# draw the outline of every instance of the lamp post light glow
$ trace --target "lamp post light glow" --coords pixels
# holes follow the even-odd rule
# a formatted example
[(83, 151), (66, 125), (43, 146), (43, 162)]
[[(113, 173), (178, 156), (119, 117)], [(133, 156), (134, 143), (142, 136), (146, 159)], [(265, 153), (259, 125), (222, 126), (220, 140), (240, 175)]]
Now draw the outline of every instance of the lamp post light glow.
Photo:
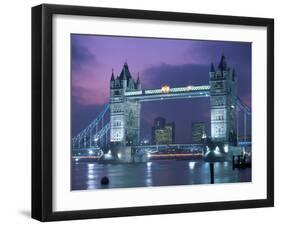
[(187, 85), (187, 89), (189, 92), (192, 88), (192, 86), (190, 84), (188, 87)]
[(161, 87), (162, 94), (163, 93), (169, 93), (170, 89), (171, 88), (167, 85), (165, 85)]
[(225, 153), (228, 153), (229, 149), (228, 150), (228, 145), (225, 145), (224, 148)]
[(217, 145), (214, 151), (214, 153), (218, 155), (219, 153), (220, 155), (219, 147)]

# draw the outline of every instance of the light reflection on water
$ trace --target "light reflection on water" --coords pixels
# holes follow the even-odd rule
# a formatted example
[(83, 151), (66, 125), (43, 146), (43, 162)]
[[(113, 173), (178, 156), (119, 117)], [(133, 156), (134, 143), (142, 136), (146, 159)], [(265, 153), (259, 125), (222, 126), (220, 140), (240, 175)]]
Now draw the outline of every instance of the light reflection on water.
[(148, 162), (146, 163), (147, 167), (147, 173), (146, 182), (146, 186), (152, 186), (152, 162)]
[[(165, 160), (153, 161), (145, 163), (125, 164), (110, 164), (88, 163), (76, 163), (72, 164), (72, 190), (79, 190), (103, 188), (118, 188), (137, 187), (158, 186), (179, 185), (202, 184), (210, 184), (209, 164), (202, 161), (187, 161)], [(249, 182), (251, 181), (251, 169), (238, 169), (232, 170), (232, 164), (228, 162), (214, 163), (215, 179), (215, 183)], [(103, 176), (108, 176), (110, 183), (107, 185), (101, 185), (100, 181)]]
[(196, 163), (197, 162), (193, 162), (191, 161), (190, 160), (189, 165), (190, 170), (194, 170)]

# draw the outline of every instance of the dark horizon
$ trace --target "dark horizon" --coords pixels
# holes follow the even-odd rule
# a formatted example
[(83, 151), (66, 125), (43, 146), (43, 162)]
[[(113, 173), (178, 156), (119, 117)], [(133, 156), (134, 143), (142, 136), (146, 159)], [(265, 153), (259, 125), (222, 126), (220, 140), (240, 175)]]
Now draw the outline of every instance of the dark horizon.
[[(192, 85), (208, 85), (210, 64), (213, 63), (217, 66), (223, 51), (226, 57), (229, 67), (234, 68), (236, 72), (238, 80), (238, 96), (251, 108), (251, 43), (222, 41), (183, 40), (148, 38), (138, 38), (103, 36), (87, 35), (71, 35), (72, 63), (72, 135), (75, 135), (88, 125), (103, 109), (109, 99), (109, 85), (112, 69), (113, 67), (115, 75), (119, 75), (123, 66), (124, 62), (128, 62), (129, 68), (132, 75), (136, 79), (139, 73), (142, 89), (157, 89), (166, 84), (172, 87), (176, 87)], [(192, 122), (206, 122), (207, 134), (210, 135), (210, 105), (208, 97), (195, 99), (168, 100), (162, 101), (142, 103), (141, 110), (141, 139), (151, 137), (151, 129), (154, 119), (160, 116), (165, 118), (169, 122), (175, 122), (175, 131), (176, 143), (184, 143), (191, 142), (191, 126)], [(239, 121), (240, 135), (242, 131), (242, 116)], [(248, 125), (248, 134), (251, 134), (251, 130)]]

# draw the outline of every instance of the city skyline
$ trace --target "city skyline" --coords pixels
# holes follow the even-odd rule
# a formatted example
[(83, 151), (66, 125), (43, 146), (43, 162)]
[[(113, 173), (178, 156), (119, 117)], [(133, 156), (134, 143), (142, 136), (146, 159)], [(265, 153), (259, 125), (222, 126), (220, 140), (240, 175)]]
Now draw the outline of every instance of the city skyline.
[[(165, 84), (171, 87), (194, 85), (207, 85), (209, 82), (209, 76), (210, 64), (214, 63), (217, 67), (223, 51), (226, 57), (228, 64), (235, 69), (238, 79), (238, 96), (251, 108), (251, 43), (235, 42), (183, 40), (137, 38), (85, 35), (71, 35), (72, 61), (72, 134), (75, 135), (97, 116), (97, 115), (109, 100), (109, 83), (113, 67), (114, 73), (118, 76), (125, 62), (127, 62), (132, 75), (136, 79), (139, 74), (143, 89), (156, 88), (160, 88)], [(193, 99), (192, 101), (188, 100), (170, 100), (146, 103), (143, 103), (141, 107), (141, 139), (146, 138), (151, 134), (151, 129), (154, 119), (159, 116), (165, 117), (169, 121), (174, 121), (176, 126), (176, 142), (181, 143), (187, 141), (191, 141), (191, 123), (194, 121), (202, 121), (206, 123), (208, 135), (210, 124), (210, 104), (208, 99)]]

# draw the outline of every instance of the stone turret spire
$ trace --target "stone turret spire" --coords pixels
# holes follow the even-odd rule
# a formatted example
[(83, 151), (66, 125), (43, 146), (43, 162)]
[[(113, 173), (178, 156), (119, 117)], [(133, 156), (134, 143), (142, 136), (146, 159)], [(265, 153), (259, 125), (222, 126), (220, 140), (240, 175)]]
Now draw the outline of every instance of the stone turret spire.
[(236, 77), (236, 73), (235, 69), (233, 69), (232, 74), (232, 81), (235, 81)]
[(136, 84), (137, 89), (140, 90), (141, 88), (140, 80), (139, 76), (139, 72), (138, 74)]
[(210, 72), (215, 72), (215, 68), (213, 63), (211, 63)]
[(115, 84), (117, 80), (115, 81), (113, 68), (112, 71), (110, 82), (110, 87), (113, 88), (115, 87)]
[(226, 58), (225, 57), (223, 52), (221, 58), (218, 68), (221, 70), (226, 70), (227, 68)]
[(110, 81), (115, 81), (114, 75), (114, 71), (112, 67), (112, 73)]
[(123, 68), (119, 77), (120, 77), (121, 80), (128, 80), (133, 77), (131, 76), (127, 62), (126, 60), (123, 67)]

